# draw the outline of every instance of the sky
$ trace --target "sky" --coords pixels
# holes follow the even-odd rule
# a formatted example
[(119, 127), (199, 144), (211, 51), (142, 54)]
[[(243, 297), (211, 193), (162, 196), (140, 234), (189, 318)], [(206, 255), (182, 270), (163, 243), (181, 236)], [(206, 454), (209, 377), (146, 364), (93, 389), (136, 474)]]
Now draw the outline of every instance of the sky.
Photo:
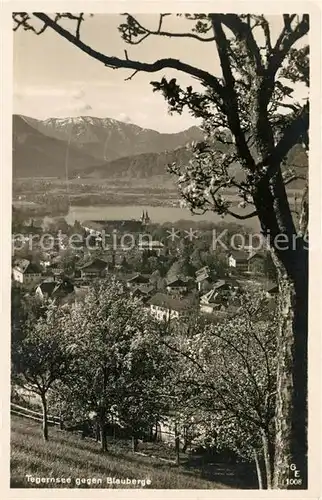
[[(99, 117), (107, 117), (164, 132), (176, 132), (197, 124), (197, 120), (186, 112), (181, 115), (169, 115), (166, 103), (161, 94), (152, 92), (150, 81), (159, 80), (164, 76), (177, 78), (179, 83), (185, 86), (192, 84), (197, 90), (199, 84), (188, 75), (167, 69), (154, 74), (138, 73), (131, 81), (124, 81), (133, 72), (123, 69), (113, 70), (94, 60), (54, 32), (49, 28), (40, 36), (20, 29), (14, 33), (14, 87), (13, 106), (14, 112), (40, 119), (85, 115)], [(173, 39), (162, 37), (151, 37), (138, 46), (130, 46), (123, 41), (117, 28), (123, 20), (123, 16), (115, 14), (96, 14), (91, 18), (87, 18), (83, 25), (81, 36), (82, 40), (97, 50), (109, 55), (124, 57), (124, 50), (127, 50), (129, 58), (149, 62), (165, 57), (172, 57), (199, 67), (220, 77), (220, 67), (217, 52), (214, 43), (202, 43), (196, 40), (184, 38)], [(186, 31), (190, 22), (176, 16), (167, 17), (164, 29), (171, 31)], [(139, 14), (137, 17), (141, 23), (151, 28), (156, 28), (158, 23), (158, 14)], [(272, 39), (276, 37), (281, 25), (281, 16), (267, 16), (270, 23)], [(71, 24), (64, 25), (71, 28)]]

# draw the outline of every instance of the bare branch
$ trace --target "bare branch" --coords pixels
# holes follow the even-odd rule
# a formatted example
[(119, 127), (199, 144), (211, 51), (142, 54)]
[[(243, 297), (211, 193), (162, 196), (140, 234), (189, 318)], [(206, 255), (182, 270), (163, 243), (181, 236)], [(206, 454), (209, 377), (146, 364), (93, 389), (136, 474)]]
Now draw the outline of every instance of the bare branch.
[(168, 58), (158, 60), (152, 63), (147, 63), (110, 56), (105, 55), (95, 50), (80, 40), (79, 40), (70, 32), (64, 28), (47, 15), (47, 14), (36, 12), (32, 14), (45, 23), (52, 29), (71, 43), (90, 56), (104, 64), (105, 66), (113, 68), (125, 68), (152, 73), (167, 68), (175, 69), (191, 75), (200, 80), (213, 87), (218, 94), (222, 94), (223, 88), (216, 77), (207, 72), (176, 59)]
[(301, 205), (301, 210), (299, 220), (299, 230), (300, 234), (304, 237), (307, 236), (308, 232), (309, 214), (309, 202), (308, 195), (309, 197), (308, 186), (308, 182), (307, 182), (303, 193)]
[(278, 106), (283, 107), (289, 109), (290, 109), (294, 112), (298, 112), (299, 111), (299, 107), (297, 105), (289, 103), (280, 103), (279, 101)]
[(225, 24), (235, 35), (238, 40), (243, 40), (247, 49), (250, 59), (252, 59), (255, 64), (257, 74), (261, 73), (263, 69), (262, 61), (259, 48), (255, 39), (253, 35), (251, 27), (246, 23), (242, 21), (240, 17), (236, 14), (225, 14), (219, 16), (223, 24)]
[(132, 79), (139, 71), (140, 70), (135, 70), (129, 77), (125, 78), (125, 82), (126, 81), (132, 80)]
[(76, 37), (79, 41), (80, 37), (80, 31), (81, 23), (83, 22), (84, 18), (84, 13), (80, 13), (79, 17), (77, 21), (76, 33)]
[(251, 170), (255, 170), (255, 164), (246, 142), (244, 133), (242, 132), (239, 115), (237, 97), (235, 89), (235, 82), (230, 64), (229, 55), (229, 44), (221, 24), (221, 15), (211, 15), (212, 24), (215, 35), (216, 44), (225, 83), (226, 94), (224, 102), (224, 106), (226, 111), (228, 123), (231, 130), (235, 137), (237, 149), (243, 159), (247, 162), (248, 166)]
[(296, 14), (288, 15), (290, 14), (284, 14), (283, 17), (284, 24), (284, 28), (286, 31), (290, 31), (291, 29), (291, 24), (296, 16)]
[(267, 21), (264, 17), (265, 16), (259, 16), (261, 17), (261, 21), (260, 25), (262, 28), (264, 33), (266, 45), (267, 53), (268, 54), (271, 52), (272, 48), (271, 43), (270, 30), (269, 25)]
[(306, 180), (306, 177), (304, 176), (298, 175), (294, 175), (290, 177), (285, 180), (284, 183), (285, 186), (296, 180)]
[(285, 26), (273, 49), (271, 58), (268, 66), (267, 71), (270, 76), (274, 76), (280, 67), (283, 61), (287, 55), (292, 46), (300, 39), (309, 31), (309, 15), (303, 15), (302, 19), (295, 28), (293, 31), (291, 28), (291, 23), (295, 16), (295, 15), (290, 16), (284, 15), (284, 22)]
[(303, 107), (301, 111), (297, 116), (290, 124), (286, 129), (282, 137), (275, 147), (273, 153), (269, 157), (265, 159), (265, 164), (269, 164), (265, 177), (269, 178), (274, 174), (280, 163), (292, 147), (297, 144), (300, 138), (307, 133), (309, 126), (309, 103), (307, 102)]
[(126, 40), (129, 44), (133, 45), (137, 45), (139, 44), (150, 35), (158, 36), (162, 36), (174, 38), (190, 38), (195, 39), (202, 42), (211, 42), (215, 40), (214, 36), (206, 38), (200, 36), (194, 33), (185, 32), (183, 33), (163, 31), (161, 29), (163, 21), (163, 18), (170, 14), (160, 14), (158, 29), (156, 30), (151, 30), (143, 26), (135, 17), (128, 13), (125, 13), (126, 16), (131, 19), (133, 23), (135, 23), (138, 28), (145, 32), (142, 38), (136, 41), (131, 40), (130, 37), (127, 37)]
[(257, 211), (254, 211), (246, 215), (240, 215), (233, 212), (228, 209), (227, 211), (227, 215), (228, 214), (239, 220), (246, 220), (252, 218), (259, 215)]

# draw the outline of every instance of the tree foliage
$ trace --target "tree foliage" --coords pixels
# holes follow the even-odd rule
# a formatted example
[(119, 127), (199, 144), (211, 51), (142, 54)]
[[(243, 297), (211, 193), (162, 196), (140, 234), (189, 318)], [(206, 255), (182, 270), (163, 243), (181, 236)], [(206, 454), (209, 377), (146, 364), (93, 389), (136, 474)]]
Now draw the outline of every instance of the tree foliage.
[(40, 317), (34, 322), (26, 323), (26, 329), (23, 337), (13, 344), (12, 349), (13, 373), (15, 382), (21, 387), (33, 392), (39, 396), (41, 400), (43, 408), (43, 431), (44, 439), (48, 440), (48, 426), (47, 397), (48, 393), (53, 387), (55, 383), (64, 381), (71, 369), (73, 364), (74, 357), (65, 328), (67, 319), (66, 311), (51, 304), (44, 315)]
[(194, 429), (198, 443), (208, 447), (212, 444), (217, 450), (228, 449), (245, 458), (252, 461), (254, 452), (268, 459), (266, 470), (267, 484), (271, 486), (272, 472), (275, 402), (276, 392), (276, 318), (267, 298), (261, 294), (251, 294), (244, 292), (241, 297), (242, 305), (237, 315), (228, 321), (217, 324), (201, 324), (199, 319), (194, 327), (182, 330), (179, 326), (166, 341), (166, 345), (179, 356), (174, 387), (181, 404), (180, 418), (183, 426), (190, 422), (193, 416)]

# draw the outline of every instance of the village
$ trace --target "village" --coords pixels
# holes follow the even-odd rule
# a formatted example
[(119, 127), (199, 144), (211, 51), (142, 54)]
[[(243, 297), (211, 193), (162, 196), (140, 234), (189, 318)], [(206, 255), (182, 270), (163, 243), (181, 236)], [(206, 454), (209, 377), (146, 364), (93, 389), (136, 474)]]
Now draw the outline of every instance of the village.
[[(151, 222), (148, 213), (143, 213), (139, 220), (122, 220), (88, 221), (76, 225), (80, 238), (77, 244), (69, 244), (75, 238), (70, 238), (56, 227), (51, 236), (52, 244), (48, 251), (48, 237), (39, 226), (32, 229), (44, 238), (33, 241), (32, 251), (14, 250), (12, 265), (12, 279), (14, 284), (26, 288), (27, 292), (42, 301), (54, 301), (62, 306), (82, 299), (93, 283), (98, 282), (103, 279), (113, 278), (124, 284), (131, 296), (139, 298), (154, 317), (159, 320), (177, 318), (191, 311), (205, 315), (209, 318), (217, 319), (235, 312), (238, 305), (238, 292), (243, 289), (255, 288), (265, 291), (268, 297), (273, 299), (279, 291), (269, 261), (269, 256), (264, 249), (256, 250), (248, 245), (243, 248), (229, 249), (219, 255), (209, 245), (210, 232), (206, 233), (201, 245), (199, 238), (181, 239), (178, 235), (171, 239), (169, 230), (163, 230), (160, 240), (153, 237), (157, 226)], [(114, 245), (102, 248), (102, 237), (104, 233), (113, 236)], [(25, 226), (25, 236), (20, 236), (24, 241), (24, 248), (30, 248), (30, 226)], [(124, 236), (132, 236), (132, 245), (124, 244)]]

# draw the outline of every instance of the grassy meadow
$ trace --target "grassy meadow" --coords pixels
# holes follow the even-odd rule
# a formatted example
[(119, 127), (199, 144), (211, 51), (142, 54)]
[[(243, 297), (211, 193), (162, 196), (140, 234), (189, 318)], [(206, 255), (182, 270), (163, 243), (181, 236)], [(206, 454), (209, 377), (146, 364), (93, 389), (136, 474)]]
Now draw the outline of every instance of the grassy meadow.
[[(222, 470), (219, 466), (210, 474), (214, 477), (209, 479), (210, 471), (206, 468), (187, 467), (184, 465), (179, 467), (174, 464), (132, 452), (116, 443), (110, 443), (106, 454), (102, 454), (98, 443), (89, 439), (82, 440), (79, 435), (65, 432), (54, 428), (50, 428), (49, 441), (45, 443), (42, 438), (41, 425), (20, 417), (12, 416), (11, 445), (11, 488), (26, 488), (30, 487), (45, 488), (132, 488), (173, 489), (222, 489), (232, 487), (243, 487), (238, 484), (238, 479), (232, 471)], [(70, 478), (70, 484), (46, 483), (37, 484), (28, 480), (27, 475), (40, 478)], [(137, 479), (145, 480), (145, 484), (127, 486), (123, 484), (109, 484), (106, 478), (114, 478), (123, 479)]]

